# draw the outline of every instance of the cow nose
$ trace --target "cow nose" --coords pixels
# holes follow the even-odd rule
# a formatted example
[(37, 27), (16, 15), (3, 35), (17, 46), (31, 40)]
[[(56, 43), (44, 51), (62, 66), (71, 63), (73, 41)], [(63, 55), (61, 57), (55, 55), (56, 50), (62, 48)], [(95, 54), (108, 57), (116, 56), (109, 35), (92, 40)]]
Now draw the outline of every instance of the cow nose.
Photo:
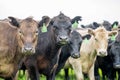
[(120, 69), (120, 62), (118, 63), (114, 63), (113, 66), (115, 69)]
[(32, 49), (32, 47), (29, 47), (25, 48), (27, 47), (23, 48), (27, 51), (31, 51)]
[(72, 54), (72, 57), (75, 58), (79, 58), (80, 56), (80, 54), (79, 53), (76, 53)]
[(99, 54), (102, 56), (107, 56), (107, 52), (105, 51), (99, 51)]
[(62, 41), (67, 41), (68, 39), (68, 37), (66, 36), (59, 36), (59, 39)]

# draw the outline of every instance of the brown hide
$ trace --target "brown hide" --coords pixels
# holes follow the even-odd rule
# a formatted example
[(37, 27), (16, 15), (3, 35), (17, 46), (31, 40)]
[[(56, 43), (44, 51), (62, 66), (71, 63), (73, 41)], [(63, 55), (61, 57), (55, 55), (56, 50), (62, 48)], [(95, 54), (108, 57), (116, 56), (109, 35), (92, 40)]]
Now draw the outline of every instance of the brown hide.
[[(38, 33), (38, 23), (34, 20), (31, 18), (27, 18), (25, 19), (20, 21), (19, 23), (19, 27), (14, 26), (12, 25), (7, 21), (0, 21), (0, 77), (7, 78), (12, 77), (13, 79), (14, 80), (15, 74), (17, 72), (19, 65), (20, 61), (25, 57), (22, 56), (31, 54), (35, 52), (35, 47), (37, 43)], [(32, 49), (31, 51), (27, 51), (27, 49), (25, 52), (24, 48), (27, 46), (28, 47), (30, 46), (28, 45), (29, 43), (31, 47), (32, 45)]]

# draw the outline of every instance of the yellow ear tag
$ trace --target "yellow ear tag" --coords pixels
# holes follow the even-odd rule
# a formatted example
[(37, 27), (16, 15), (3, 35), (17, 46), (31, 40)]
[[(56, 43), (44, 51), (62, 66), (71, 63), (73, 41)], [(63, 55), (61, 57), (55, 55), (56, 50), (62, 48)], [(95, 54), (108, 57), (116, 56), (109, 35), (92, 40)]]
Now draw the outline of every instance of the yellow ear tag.
[(78, 28), (78, 23), (75, 21), (72, 25), (73, 30), (74, 29)]
[(113, 41), (115, 41), (115, 36), (113, 34), (111, 37), (112, 42)]
[(83, 41), (85, 43), (89, 43), (89, 41), (86, 37)]
[(43, 23), (43, 25), (41, 29), (42, 34), (43, 33), (47, 32), (47, 26), (46, 28), (45, 23)]

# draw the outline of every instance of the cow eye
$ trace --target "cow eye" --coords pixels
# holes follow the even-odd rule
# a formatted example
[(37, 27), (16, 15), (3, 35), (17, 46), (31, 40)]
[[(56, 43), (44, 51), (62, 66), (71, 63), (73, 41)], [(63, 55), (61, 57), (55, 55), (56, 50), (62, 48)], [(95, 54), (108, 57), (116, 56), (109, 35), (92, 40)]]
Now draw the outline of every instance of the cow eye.
[(38, 30), (37, 31), (36, 29), (35, 34), (38, 35)]
[(71, 26), (69, 26), (65, 29), (71, 29)]
[(22, 31), (20, 30), (18, 31), (20, 35), (22, 35)]
[(98, 41), (97, 37), (96, 39), (95, 37), (95, 41)]
[(67, 27), (70, 28), (71, 28), (71, 24), (70, 26)]
[(70, 44), (72, 44), (71, 40), (69, 43)]
[(79, 44), (80, 46), (82, 43), (82, 41), (80, 41)]
[(56, 29), (58, 29), (58, 27), (56, 26), (53, 27)]
[(57, 28), (57, 26), (54, 26), (54, 28)]

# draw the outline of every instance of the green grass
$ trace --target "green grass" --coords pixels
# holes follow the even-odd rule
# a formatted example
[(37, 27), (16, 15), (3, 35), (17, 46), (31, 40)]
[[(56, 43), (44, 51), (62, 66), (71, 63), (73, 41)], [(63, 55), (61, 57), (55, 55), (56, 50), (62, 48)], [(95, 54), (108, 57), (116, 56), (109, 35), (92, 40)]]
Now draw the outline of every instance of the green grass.
[[(64, 77), (65, 74), (63, 68), (56, 77), (56, 80), (65, 80), (65, 75)], [(76, 80), (75, 74), (73, 70), (71, 69), (69, 69), (69, 75), (71, 80)], [(19, 76), (18, 80), (25, 80), (25, 76), (26, 77), (23, 73), (23, 71), (21, 71), (19, 75)], [(40, 78), (40, 80), (46, 80), (46, 77), (43, 75), (41, 75)], [(99, 71), (99, 76), (100, 74), (101, 80), (102, 80), (102, 73), (101, 69), (97, 70)], [(116, 71), (116, 80), (118, 80), (118, 73)], [(5, 80), (1, 78), (0, 78), (0, 80)], [(86, 79), (84, 80), (88, 80), (90, 79)], [(107, 78), (105, 79), (107, 80)]]

